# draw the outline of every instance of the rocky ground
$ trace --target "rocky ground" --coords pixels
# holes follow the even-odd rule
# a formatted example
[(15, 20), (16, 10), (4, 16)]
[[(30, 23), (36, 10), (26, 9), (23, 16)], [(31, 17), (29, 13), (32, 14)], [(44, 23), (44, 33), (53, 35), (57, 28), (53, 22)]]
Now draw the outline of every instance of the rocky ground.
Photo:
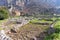
[(17, 33), (11, 33), (6, 35), (8, 35), (14, 40), (38, 40), (39, 38), (38, 37), (40, 34), (41, 33), (44, 31), (46, 31), (44, 30), (48, 28), (48, 26), (45, 26), (33, 24), (28, 24), (26, 25), (25, 25), (19, 28), (19, 30), (17, 30)]
[[(0, 39), (2, 40), (7, 39), (5, 40), (10, 40), (11, 37), (11, 40), (44, 40), (44, 38), (48, 32), (49, 35), (49, 32), (53, 31), (51, 32), (54, 32), (54, 29), (49, 27), (50, 26), (48, 25), (43, 26), (45, 25), (43, 25), (30, 23), (28, 22), (32, 19), (26, 18), (13, 18), (9, 20), (8, 19), (8, 23), (7, 21), (3, 26), (4, 29), (3, 32), (4, 30), (3, 34), (0, 35), (1, 36), (3, 37)], [(49, 31), (45, 30), (48, 29), (48, 27), (49, 29)], [(1, 31), (2, 31), (2, 30), (1, 29)], [(2, 35), (3, 35), (4, 36), (2, 36)]]

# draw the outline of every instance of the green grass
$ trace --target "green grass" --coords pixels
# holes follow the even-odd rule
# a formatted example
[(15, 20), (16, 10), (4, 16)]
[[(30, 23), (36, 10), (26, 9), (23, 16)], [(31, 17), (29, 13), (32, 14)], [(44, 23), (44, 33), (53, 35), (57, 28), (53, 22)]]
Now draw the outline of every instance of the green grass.
[(0, 24), (7, 21), (7, 19), (3, 19), (5, 20), (0, 20)]
[(47, 21), (43, 19), (41, 20), (39, 20), (35, 18), (36, 19), (31, 20), (30, 23), (52, 23), (52, 21)]
[(60, 21), (57, 21), (55, 25), (54, 26), (55, 32), (52, 34), (46, 36), (45, 39), (46, 40), (60, 40)]
[(60, 33), (54, 33), (45, 37), (45, 40), (60, 40)]

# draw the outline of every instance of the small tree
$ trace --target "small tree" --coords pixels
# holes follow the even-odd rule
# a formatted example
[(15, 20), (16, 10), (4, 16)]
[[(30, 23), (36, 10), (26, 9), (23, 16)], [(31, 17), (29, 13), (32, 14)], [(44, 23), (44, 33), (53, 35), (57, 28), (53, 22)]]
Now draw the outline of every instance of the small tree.
[(5, 19), (9, 17), (8, 14), (9, 13), (7, 9), (5, 7), (1, 7), (0, 10), (0, 20), (1, 20)]

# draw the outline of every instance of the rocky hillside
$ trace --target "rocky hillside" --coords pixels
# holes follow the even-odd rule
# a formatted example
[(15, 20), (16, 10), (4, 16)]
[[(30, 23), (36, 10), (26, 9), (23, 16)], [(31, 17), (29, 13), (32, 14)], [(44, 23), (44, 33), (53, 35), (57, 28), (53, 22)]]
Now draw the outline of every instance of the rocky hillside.
[(49, 28), (46, 26), (39, 25), (35, 24), (28, 24), (26, 25), (25, 25), (19, 28), (21, 29), (17, 30), (17, 33), (11, 33), (6, 35), (8, 35), (14, 40), (40, 40), (44, 38), (44, 34), (43, 36), (40, 37), (42, 38), (38, 37), (42, 34), (41, 33), (45, 31), (45, 29)]

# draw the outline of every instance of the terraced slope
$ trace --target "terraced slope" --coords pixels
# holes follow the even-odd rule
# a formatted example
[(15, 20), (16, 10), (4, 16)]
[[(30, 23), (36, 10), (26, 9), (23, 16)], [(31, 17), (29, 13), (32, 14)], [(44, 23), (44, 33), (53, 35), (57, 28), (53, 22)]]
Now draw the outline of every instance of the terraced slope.
[(18, 29), (20, 30), (17, 30), (17, 33), (13, 33), (7, 34), (14, 40), (37, 40), (37, 36), (39, 36), (41, 32), (45, 31), (46, 28), (47, 30), (48, 26), (38, 25), (40, 24), (36, 25), (38, 24), (33, 24), (29, 23), (29, 24), (23, 26)]

